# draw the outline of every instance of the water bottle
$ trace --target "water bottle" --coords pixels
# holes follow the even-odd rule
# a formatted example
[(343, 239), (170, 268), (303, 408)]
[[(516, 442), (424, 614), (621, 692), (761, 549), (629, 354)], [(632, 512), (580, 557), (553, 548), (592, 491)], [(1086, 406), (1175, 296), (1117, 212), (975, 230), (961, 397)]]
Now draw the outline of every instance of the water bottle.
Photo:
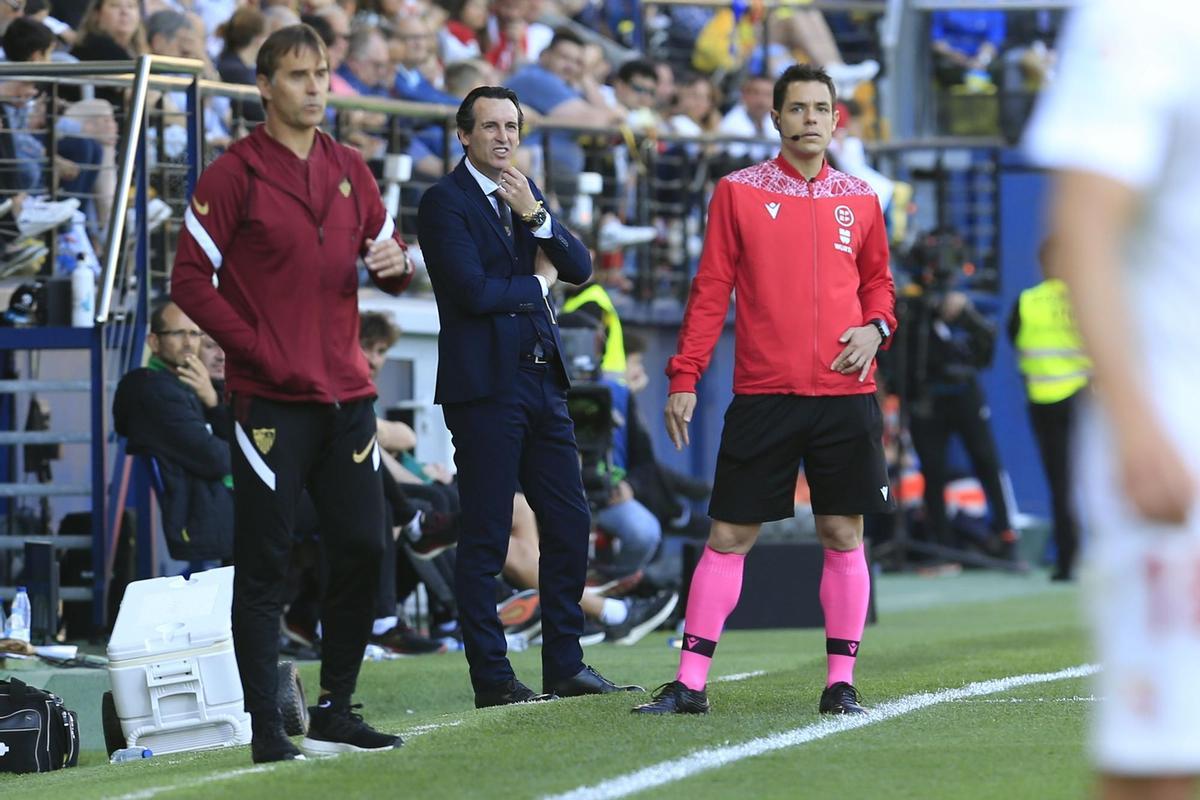
[(115, 764), (131, 762), (150, 758), (154, 755), (151, 749), (140, 747), (128, 747), (114, 751), (110, 757), (110, 763)]
[(17, 589), (17, 593), (12, 602), (11, 613), (8, 623), (8, 638), (22, 641), (28, 643), (31, 638), (31, 606), (26, 587), (20, 585)]
[(72, 303), (72, 327), (93, 327), (95, 320), (96, 273), (94, 269), (82, 253), (77, 256), (77, 264), (71, 275)]

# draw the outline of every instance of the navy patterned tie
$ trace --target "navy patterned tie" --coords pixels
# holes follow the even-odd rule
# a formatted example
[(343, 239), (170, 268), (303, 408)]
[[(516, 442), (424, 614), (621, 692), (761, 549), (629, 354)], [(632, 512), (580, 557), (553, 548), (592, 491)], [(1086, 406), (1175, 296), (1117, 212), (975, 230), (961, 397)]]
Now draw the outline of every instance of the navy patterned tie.
[(492, 192), (492, 196), (495, 200), (499, 216), (506, 234), (511, 238), (513, 237), (513, 227), (512, 212), (507, 203), (498, 196), (498, 187)]

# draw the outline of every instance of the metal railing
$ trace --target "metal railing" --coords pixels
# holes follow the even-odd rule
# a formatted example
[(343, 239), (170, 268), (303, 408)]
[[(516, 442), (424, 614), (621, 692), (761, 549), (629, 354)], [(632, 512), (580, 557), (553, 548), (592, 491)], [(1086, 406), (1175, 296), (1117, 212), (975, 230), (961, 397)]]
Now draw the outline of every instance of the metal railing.
[[(99, 301), (93, 328), (43, 327), (3, 331), (3, 350), (89, 350), (90, 395), (89, 402), (90, 484), (11, 484), (8, 497), (43, 497), (86, 494), (91, 496), (92, 624), (97, 631), (106, 624), (107, 592), (116, 548), (115, 533), (119, 528), (118, 480), (113, 480), (124, 457), (122, 444), (111, 441), (109, 428), (110, 386), (105, 375), (122, 373), (141, 356), (136, 348), (145, 325), (147, 288), (145, 280), (131, 282), (139, 288), (135, 316), (114, 319), (111, 312), (115, 281), (122, 268), (127, 243), (126, 220), (131, 185), (137, 180), (136, 269), (140, 266), (143, 276), (146, 252), (145, 119), (148, 94), (157, 74), (168, 72), (197, 74), (202, 65), (190, 60), (146, 56), (134, 62), (50, 63), (7, 63), (0, 65), (0, 80), (34, 82), (49, 89), (51, 117), (55, 111), (61, 86), (114, 86), (129, 90), (115, 166), (118, 180), (108, 213), (106, 243), (103, 249)], [(55, 125), (52, 117), (48, 135), (51, 174), (48, 187), (55, 192)], [(78, 545), (80, 537), (53, 536), (52, 541), (65, 548)], [(82, 599), (77, 588), (63, 591), (63, 599)]]

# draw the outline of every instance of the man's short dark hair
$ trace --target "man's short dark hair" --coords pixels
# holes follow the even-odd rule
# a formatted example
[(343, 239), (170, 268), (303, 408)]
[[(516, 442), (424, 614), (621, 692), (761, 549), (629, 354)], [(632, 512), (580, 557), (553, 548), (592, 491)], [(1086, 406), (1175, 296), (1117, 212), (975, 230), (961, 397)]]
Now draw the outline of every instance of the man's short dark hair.
[(310, 25), (296, 24), (279, 29), (268, 37), (259, 50), (256, 61), (256, 74), (272, 79), (284, 55), (295, 52), (309, 51), (318, 53), (328, 65), (328, 57), (325, 45), (319, 35)]
[(551, 50), (557, 47), (561, 43), (567, 43), (576, 45), (580, 47), (585, 46), (585, 40), (578, 34), (569, 28), (561, 27), (555, 30), (551, 41), (546, 50)]
[(7, 59), (12, 62), (28, 62), (34, 54), (48, 50), (55, 41), (54, 35), (44, 24), (26, 16), (13, 19), (4, 33), (1, 41)]
[(401, 332), (388, 313), (373, 311), (365, 311), (360, 314), (360, 329), (359, 342), (364, 346), (368, 346), (378, 343), (383, 343), (390, 347), (400, 338)]
[(176, 305), (169, 299), (163, 299), (155, 303), (152, 307), (150, 315), (150, 331), (157, 334), (163, 331), (165, 327), (165, 312), (170, 306)]
[(788, 86), (793, 83), (802, 82), (818, 82), (823, 84), (828, 88), (832, 105), (836, 107), (837, 99), (836, 89), (832, 79), (823, 68), (805, 63), (800, 63), (788, 67), (774, 84), (773, 101), (773, 107), (775, 111), (781, 113)]
[(523, 127), (524, 122), (523, 111), (517, 96), (513, 90), (502, 86), (480, 86), (471, 90), (463, 100), (456, 114), (456, 122), (457, 128), (465, 133), (469, 133), (473, 131), (476, 120), (474, 106), (477, 99), (481, 98), (509, 100), (516, 106), (518, 117), (518, 126)]
[(639, 77), (646, 78), (658, 84), (658, 75), (657, 70), (653, 62), (643, 59), (632, 59), (622, 64), (617, 71), (617, 79), (626, 84), (630, 84), (634, 78)]

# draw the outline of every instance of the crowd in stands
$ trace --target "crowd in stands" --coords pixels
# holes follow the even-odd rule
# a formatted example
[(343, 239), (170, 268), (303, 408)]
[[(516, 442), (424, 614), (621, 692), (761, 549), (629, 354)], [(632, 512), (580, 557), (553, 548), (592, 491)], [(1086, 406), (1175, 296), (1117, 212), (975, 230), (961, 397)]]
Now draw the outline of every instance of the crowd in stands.
[[(805, 9), (777, 16), (769, 59), (756, 65), (751, 58), (709, 59), (705, 47), (722, 30), (727, 10), (679, 9), (648, 14), (636, 4), (541, 0), (340, 0), (296, 0), (246, 5), (225, 0), (53, 0), (5, 3), (0, 13), (0, 32), (17, 19), (23, 22), (3, 41), (8, 61), (120, 61), (147, 54), (198, 59), (204, 63), (203, 77), (252, 86), (257, 48), (276, 28), (302, 21), (314, 27), (329, 47), (332, 95), (399, 99), (438, 107), (440, 115), (402, 119), (403, 137), (389, 135), (387, 116), (368, 112), (330, 113), (330, 128), (381, 168), (386, 155), (408, 155), (413, 182), (434, 180), (455, 163), (461, 152), (442, 124), (468, 90), (482, 84), (507, 84), (521, 96), (532, 132), (517, 159), (517, 167), (550, 187), (556, 204), (607, 259), (613, 286), (629, 289), (621, 266), (633, 271), (652, 258), (645, 250), (622, 258), (623, 249), (669, 239), (669, 221), (638, 207), (638, 181), (644, 166), (630, 135), (721, 133), (767, 139), (778, 136), (768, 123), (769, 80), (742, 80), (764, 69), (773, 74), (797, 58), (817, 59), (834, 71), (847, 96), (879, 70), (873, 59), (848, 67), (821, 12)], [(112, 191), (114, 129), (124, 120), (127, 92), (114, 86), (59, 86), (54, 109), (36, 83), (7, 82), (0, 89), (7, 117), (0, 147), (11, 137), (30, 172), (39, 172), (43, 180), (0, 178), (0, 192), (78, 200), (79, 208), (51, 205), (42, 216), (57, 226), (81, 212), (93, 243), (103, 243)], [(205, 146), (214, 154), (263, 118), (260, 105), (252, 99), (209, 95), (204, 110)], [(167, 124), (149, 126), (151, 160), (177, 164), (184, 159), (186, 97), (183, 92), (152, 93), (153, 112)], [(643, 54), (651, 37), (682, 24), (699, 24), (704, 32), (689, 51), (650, 61)], [(604, 176), (604, 202), (594, 217), (577, 203), (579, 174), (586, 171)], [(149, 220), (156, 225), (183, 208), (183, 187), (157, 185)], [(772, 152), (769, 145), (733, 147), (713, 177)], [(40, 232), (27, 225), (9, 227), (7, 244)], [(47, 123), (58, 129), (56, 154), (44, 153)], [(539, 124), (576, 130), (536, 131)], [(578, 128), (604, 129), (583, 136)], [(725, 94), (741, 103), (723, 105)]]
[[(294, 0), (245, 5), (227, 0), (27, 0), (0, 8), (0, 32), (21, 21), (3, 41), (7, 61), (119, 61), (146, 54), (200, 59), (204, 77), (253, 86), (255, 54), (268, 34), (300, 20), (315, 27), (329, 48), (332, 95), (393, 98), (438, 108), (422, 118), (400, 118), (403, 136), (390, 135), (386, 114), (330, 111), (330, 127), (384, 172), (385, 156), (406, 155), (415, 189), (445, 173), (462, 153), (443, 125), (466, 92), (482, 83), (510, 85), (523, 100), (531, 131), (515, 165), (551, 189), (552, 200), (601, 257), (606, 283), (622, 292), (633, 288), (628, 277), (669, 264), (689, 278), (699, 241), (699, 226), (681, 221), (701, 216), (707, 187), (724, 173), (777, 152), (778, 133), (770, 122), (771, 81), (788, 64), (802, 59), (823, 65), (835, 79), (841, 103), (841, 131), (834, 155), (840, 167), (871, 182), (887, 208), (895, 186), (869, 164), (861, 143), (878, 135), (874, 79), (879, 72), (876, 18), (801, 7), (774, 10), (763, 25), (764, 10), (675, 6), (648, 11), (637, 4), (567, 0)], [(113, 185), (115, 129), (124, 119), (126, 92), (113, 86), (60, 87), (54, 109), (35, 82), (5, 82), (0, 88), (5, 114), (0, 159), (11, 150), (23, 167), (0, 170), (0, 194), (14, 196), (13, 223), (0, 225), (7, 246), (79, 217), (93, 243), (103, 243)], [(988, 82), (1037, 88), (1053, 75), (1056, 17), (1048, 12), (937, 11), (929, 16), (933, 71), (939, 84), (977, 87)], [(263, 119), (257, 100), (209, 95), (204, 106), (205, 146), (212, 155)], [(151, 127), (151, 162), (184, 160), (186, 95), (168, 91), (150, 97), (166, 125)], [(660, 144), (650, 175), (633, 137), (723, 135), (747, 139), (718, 146)], [(648, 203), (641, 177), (663, 186), (703, 163), (703, 184), (668, 200), (663, 188)], [(159, 185), (148, 216), (153, 225), (181, 212), (183, 188)], [(602, 175), (603, 187), (598, 210), (579, 191), (580, 174)], [(78, 240), (61, 263), (70, 266), (89, 248)], [(45, 153), (47, 125), (56, 127), (56, 153)], [(29, 270), (30, 260), (8, 258), (8, 269)], [(902, 212), (909, 196), (902, 190), (896, 209)], [(415, 206), (416, 194), (403, 194), (404, 205)], [(50, 194), (61, 204), (44, 204), (37, 199)]]
[[(707, 193), (722, 174), (777, 153), (778, 133), (770, 122), (771, 81), (787, 64), (803, 59), (824, 65), (835, 79), (841, 102), (838, 146), (832, 151), (839, 167), (872, 183), (887, 210), (904, 215), (910, 195), (903, 184), (893, 205), (895, 182), (870, 165), (862, 143), (879, 135), (874, 79), (879, 72), (876, 18), (800, 7), (774, 10), (763, 26), (763, 11), (673, 6), (648, 11), (637, 4), (567, 0), (295, 0), (246, 5), (225, 0), (54, 0), (27, 0), (0, 9), (0, 32), (21, 21), (3, 40), (7, 61), (108, 61), (150, 54), (200, 59), (204, 77), (253, 86), (256, 51), (269, 33), (300, 20), (316, 28), (329, 49), (332, 95), (389, 98), (427, 105), (431, 111), (418, 117), (398, 117), (400, 135), (385, 113), (329, 111), (329, 126), (341, 140), (358, 148), (381, 176), (395, 172), (387, 157), (407, 156), (401, 177), (412, 184), (396, 197), (405, 208), (414, 208), (421, 189), (454, 165), (462, 151), (444, 127), (461, 98), (476, 85), (507, 84), (523, 99), (530, 132), (515, 165), (550, 189), (552, 203), (596, 251), (606, 284), (623, 294), (635, 288), (630, 278), (643, 277), (638, 299), (649, 300), (658, 292), (649, 276), (672, 269), (678, 300), (695, 266)], [(0, 222), (8, 272), (36, 271), (46, 249), (27, 240), (51, 226), (70, 225), (76, 233), (58, 255), (67, 269), (105, 240), (113, 189), (115, 129), (123, 122), (127, 97), (120, 88), (60, 86), (53, 109), (36, 83), (5, 82), (0, 88), (5, 113), (0, 158), (11, 151), (23, 168), (0, 170), (0, 194), (15, 198), (12, 223)], [(1048, 12), (937, 12), (929, 16), (933, 72), (940, 84), (977, 87), (984, 83), (1038, 88), (1053, 74), (1056, 17)], [(210, 157), (263, 118), (258, 100), (210, 94), (204, 104), (204, 141)], [(150, 96), (160, 125), (149, 125), (150, 161), (184, 162), (186, 94), (167, 91)], [(153, 226), (181, 213), (186, 194), (181, 179), (157, 179), (148, 219)], [(743, 138), (717, 146), (669, 140), (705, 134)], [(595, 199), (579, 191), (583, 173), (597, 173), (603, 186)], [(45, 153), (49, 125), (56, 127), (55, 154)], [(648, 150), (637, 144), (640, 136), (664, 141)], [(398, 215), (402, 230), (413, 233), (405, 215)]]

